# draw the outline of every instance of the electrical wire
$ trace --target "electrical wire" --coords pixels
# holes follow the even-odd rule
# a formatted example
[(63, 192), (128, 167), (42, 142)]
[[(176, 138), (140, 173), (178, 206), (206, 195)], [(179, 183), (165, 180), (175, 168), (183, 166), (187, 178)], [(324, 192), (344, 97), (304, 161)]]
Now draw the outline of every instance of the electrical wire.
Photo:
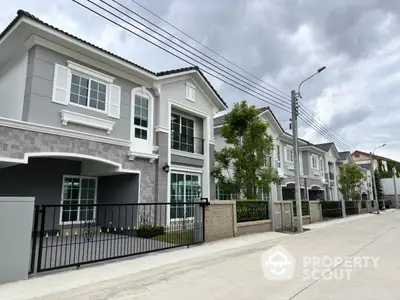
[[(158, 19), (167, 24), (197, 44), (206, 49), (212, 53), (240, 70), (246, 74), (270, 87), (278, 92), (284, 96), (290, 97), (289, 94), (275, 87), (264, 80), (250, 73), (250, 72), (236, 64), (230, 60), (224, 57), (206, 45), (202, 43), (171, 23), (166, 20), (135, 0), (130, 0), (135, 4), (149, 13)], [(321, 120), (311, 112), (309, 108), (308, 108), (302, 103), (299, 108), (299, 114), (301, 114), (301, 111), (308, 116), (314, 119), (323, 127), (324, 127), (334, 135), (335, 135), (333, 131)], [(350, 149), (351, 148), (346, 141), (344, 141)], [(138, 15), (134, 11), (133, 14)], [(139, 15), (143, 20), (144, 18)], [(158, 25), (157, 27), (161, 29)]]
[[(248, 87), (244, 85), (241, 79), (225, 71), (230, 77), (228, 77), (220, 72), (221, 70), (214, 64), (207, 62), (210, 65), (217, 68), (217, 69), (212, 68), (204, 64), (203, 62), (193, 58), (180, 50), (175, 48), (163, 41), (140, 28), (132, 24), (106, 9), (90, 0), (87, 0), (88, 2), (122, 21), (172, 49), (210, 70), (215, 73), (212, 73), (203, 69), (204, 72), (220, 80), (225, 83), (238, 89), (260, 100), (289, 113), (291, 108), (289, 105), (284, 102), (285, 99), (280, 99), (270, 94), (265, 95), (253, 91), (255, 90), (250, 89), (253, 93), (248, 93)], [(81, 3), (80, 3), (75, 0), (72, 1), (90, 11), (141, 38), (191, 65), (194, 65), (193, 62), (187, 60), (140, 35), (127, 28)], [(306, 117), (307, 118), (301, 118), (312, 128), (329, 140), (330, 139), (334, 140), (338, 147), (345, 149), (349, 147), (333, 136), (327, 131), (318, 127), (317, 125), (313, 124), (314, 120)], [(125, 13), (111, 5), (101, 0), (99, 0), (103, 3), (155, 33), (166, 39), (168, 39), (151, 28), (140, 22), (134, 19)], [(203, 60), (205, 60), (194, 53), (184, 48), (177, 43), (172, 41), (177, 46)], [(256, 86), (251, 85), (251, 87), (262, 92), (264, 92)], [(242, 86), (242, 88), (238, 88), (236, 85)], [(239, 82), (233, 79), (241, 80)], [(233, 85), (231, 82), (237, 84)], [(111, 0), (114, 2), (119, 3), (113, 0)], [(280, 100), (280, 102), (275, 101)], [(216, 74), (221, 76), (214, 75)]]

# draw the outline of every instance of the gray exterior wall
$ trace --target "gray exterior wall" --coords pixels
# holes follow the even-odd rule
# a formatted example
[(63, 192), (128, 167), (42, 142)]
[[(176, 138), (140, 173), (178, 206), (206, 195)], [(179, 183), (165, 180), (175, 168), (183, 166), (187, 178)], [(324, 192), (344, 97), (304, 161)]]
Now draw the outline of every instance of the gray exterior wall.
[(204, 166), (204, 160), (202, 159), (190, 158), (185, 156), (175, 155), (177, 154), (172, 154), (171, 157), (171, 163), (174, 164), (183, 165), (185, 166), (198, 167), (200, 168)]
[(308, 153), (309, 152), (305, 151), (300, 152), (302, 153), (303, 172), (304, 175), (308, 175), (310, 174), (309, 159)]
[(119, 175), (98, 177), (98, 193), (97, 202), (100, 204), (126, 204), (128, 205), (108, 206), (99, 206), (97, 209), (97, 224), (101, 224), (103, 226), (116, 227), (118, 228), (137, 227), (137, 219), (138, 205), (129, 205), (127, 204), (138, 203), (138, 198), (139, 176), (135, 174), (123, 174)]
[[(209, 147), (210, 160), (209, 161), (209, 167), (210, 173), (214, 170), (215, 166), (215, 149), (214, 145), (210, 144)], [(210, 198), (212, 198), (208, 200), (215, 200), (216, 198), (216, 186), (215, 179), (211, 174), (210, 179)]]
[[(63, 175), (80, 175), (81, 162), (68, 160), (45, 158), (35, 158), (30, 160), (29, 164), (23, 165), (18, 165), (2, 169), (0, 169), (0, 196), (10, 196), (35, 197), (35, 204), (40, 205), (57, 205), (61, 204), (62, 183)], [(59, 207), (47, 207), (45, 215), (45, 229), (48, 230), (59, 227), (59, 216), (60, 211)]]
[(158, 202), (168, 202), (167, 196), (168, 192), (168, 174), (162, 169), (165, 163), (168, 163), (168, 142), (169, 144), (168, 134), (163, 132), (156, 132), (155, 139), (156, 143), (159, 147), (158, 151), (159, 157), (157, 161), (155, 162), (156, 166), (156, 173), (155, 171), (156, 178), (156, 182), (155, 191), (157, 196)]
[[(84, 107), (73, 105), (67, 105), (67, 106), (52, 102), (53, 82), (55, 63), (66, 66), (69, 60), (106, 74), (103, 70), (99, 70), (94, 67), (58, 53), (41, 46), (35, 46), (29, 51), (27, 77), (23, 113), (23, 120), (55, 127), (63, 127), (68, 129), (81, 131), (105, 136), (109, 136), (122, 139), (126, 140), (130, 140), (130, 131), (131, 123), (130, 118), (131, 106), (131, 90), (139, 85), (121, 78), (119, 78), (112, 74), (107, 74), (115, 78), (114, 84), (121, 86), (121, 96), (120, 119), (110, 118), (107, 114), (91, 110)], [(114, 128), (110, 135), (103, 130), (74, 124), (62, 125), (60, 113), (63, 109), (79, 113), (104, 119), (115, 122)]]
[(155, 202), (155, 180), (156, 164), (149, 163), (149, 160), (137, 158), (133, 161), (129, 160), (127, 155), (128, 147), (114, 145), (54, 135), (0, 126), (0, 153), (0, 157), (18, 158), (22, 159), (25, 153), (34, 152), (58, 152), (84, 154), (109, 160), (121, 164), (124, 169), (141, 171), (141, 176), (140, 193), (141, 197), (140, 202)]

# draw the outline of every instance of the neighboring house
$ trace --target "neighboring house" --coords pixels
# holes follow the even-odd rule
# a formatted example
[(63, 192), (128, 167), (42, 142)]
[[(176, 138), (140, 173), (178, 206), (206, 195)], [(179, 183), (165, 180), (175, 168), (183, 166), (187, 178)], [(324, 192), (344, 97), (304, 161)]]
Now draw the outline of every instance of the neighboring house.
[[(352, 153), (352, 156), (356, 164), (357, 164), (363, 168), (370, 170), (371, 168), (371, 155), (372, 154), (357, 150)], [(390, 168), (388, 166), (388, 162), (396, 163), (400, 163), (396, 161), (382, 156), (376, 155), (372, 155), (372, 159), (373, 169), (375, 170), (379, 168), (379, 164), (378, 162), (380, 161), (382, 166), (382, 170), (381, 171), (387, 172), (391, 172)]]
[[(34, 196), (37, 204), (69, 205), (78, 204), (107, 203), (189, 202), (198, 196), (215, 198), (214, 178), (210, 174), (214, 166), (214, 148), (213, 119), (216, 112), (225, 110), (227, 106), (199, 69), (194, 67), (155, 73), (45, 23), (28, 13), (20, 10), (17, 16), (0, 35), (0, 196)], [(56, 217), (60, 224), (92, 220), (94, 207), (85, 210), (72, 206), (64, 208)], [(172, 207), (167, 216), (172, 219), (190, 216), (190, 212)]]
[[(369, 200), (373, 199), (372, 181), (371, 172), (367, 169), (364, 168), (360, 166), (360, 167), (363, 172), (365, 176), (365, 178), (362, 183), (360, 189), (361, 187), (360, 194), (360, 199), (365, 200)], [(350, 151), (345, 151), (343, 152), (339, 152), (339, 158), (338, 162), (339, 168), (345, 164), (355, 164), (355, 162), (352, 155)], [(342, 193), (340, 191), (340, 184), (338, 184), (339, 188), (339, 199), (342, 199), (343, 197)], [(340, 177), (340, 172), (339, 175)]]
[[(295, 184), (294, 175), (294, 156), (292, 142), (292, 135), (288, 134), (282, 127), (269, 107), (260, 108), (259, 118), (269, 124), (268, 133), (272, 136), (274, 143), (274, 148), (270, 156), (266, 158), (266, 164), (270, 165), (277, 170), (279, 177), (280, 183), (271, 185), (271, 191), (269, 195), (263, 195), (263, 199), (279, 199), (290, 200), (295, 198), (294, 189)], [(301, 179), (301, 193), (302, 199), (324, 199), (324, 180), (321, 175), (325, 167), (322, 156), (325, 152), (320, 149), (315, 147), (310, 143), (299, 138), (299, 150), (300, 152), (299, 159)], [(224, 125), (225, 116), (220, 116), (214, 119), (214, 131), (216, 142), (216, 151), (225, 147), (225, 142), (220, 133), (220, 128)]]
[(325, 186), (326, 200), (340, 200), (338, 181), (339, 177), (339, 171), (340, 173), (338, 161), (340, 157), (337, 149), (334, 143), (330, 142), (331, 143), (316, 144), (314, 146), (320, 149), (325, 153), (323, 161), (324, 164), (325, 180), (326, 185)]

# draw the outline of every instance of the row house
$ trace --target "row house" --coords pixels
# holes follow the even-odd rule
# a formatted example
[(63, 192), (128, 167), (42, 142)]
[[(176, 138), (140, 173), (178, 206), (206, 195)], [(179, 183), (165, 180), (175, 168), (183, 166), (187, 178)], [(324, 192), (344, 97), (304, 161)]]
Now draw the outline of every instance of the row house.
[[(83, 222), (94, 218), (93, 208), (82, 209), (72, 205), (100, 203), (190, 202), (196, 197), (215, 198), (214, 178), (209, 174), (213, 168), (214, 143), (213, 120), (215, 114), (227, 108), (226, 104), (199, 69), (194, 67), (155, 73), (48, 24), (21, 9), (15, 18), (0, 35), (0, 196), (34, 196), (36, 204), (68, 205), (55, 218), (62, 224), (73, 222)], [(172, 206), (167, 218), (176, 220), (191, 213)]]
[[(341, 166), (345, 163), (353, 163), (350, 152), (338, 152), (334, 143), (314, 144), (302, 139), (298, 139), (299, 152), (301, 198), (305, 200), (341, 200), (343, 197), (340, 192), (339, 177)], [(267, 160), (269, 165), (276, 169), (279, 177), (279, 183), (271, 185), (270, 193), (262, 197), (265, 199), (277, 199), (290, 200), (295, 198), (294, 156), (292, 135), (286, 132), (282, 127), (270, 108), (260, 108), (259, 118), (269, 124), (268, 133), (272, 136), (274, 143), (274, 148)], [(216, 141), (216, 151), (221, 149), (226, 146), (224, 140), (221, 136), (220, 131), (224, 123), (225, 116), (222, 115), (214, 119), (214, 133)], [(368, 187), (373, 186), (366, 183), (362, 185), (363, 198), (367, 197), (371, 199), (372, 192)], [(368, 171), (363, 169), (363, 173)]]

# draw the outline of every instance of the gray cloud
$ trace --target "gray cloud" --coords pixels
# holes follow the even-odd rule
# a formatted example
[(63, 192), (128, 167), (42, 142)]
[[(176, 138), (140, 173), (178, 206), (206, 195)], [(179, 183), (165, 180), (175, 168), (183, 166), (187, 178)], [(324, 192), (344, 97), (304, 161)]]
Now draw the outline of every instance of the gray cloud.
[[(385, 140), (389, 145), (383, 150), (400, 159), (400, 151), (396, 151), (397, 130), (399, 109), (398, 83), (400, 79), (400, 1), (382, 0), (339, 0), (333, 1), (301, 0), (258, 1), (254, 0), (136, 0), (219, 53), (233, 61), (253, 74), (264, 79), (288, 93), (304, 78), (324, 64), (328, 69), (302, 87), (302, 103), (353, 147), (368, 151), (378, 141)], [(5, 26), (14, 16), (17, 8), (23, 8), (68, 31), (72, 32), (155, 71), (171, 68), (182, 67), (186, 64), (86, 11), (70, 1), (56, 1), (46, 0), (38, 1), (18, 0), (12, 1), (0, 0), (3, 9), (0, 15), (0, 25)], [(214, 79), (210, 78), (229, 105), (244, 99), (258, 106), (267, 104)], [(188, 39), (138, 7), (130, 0), (123, 0), (124, 4), (192, 44)], [(301, 122), (300, 133), (314, 142), (323, 142), (323, 138)], [(289, 113), (272, 107), (279, 120), (283, 120), (284, 126), (288, 130)]]

